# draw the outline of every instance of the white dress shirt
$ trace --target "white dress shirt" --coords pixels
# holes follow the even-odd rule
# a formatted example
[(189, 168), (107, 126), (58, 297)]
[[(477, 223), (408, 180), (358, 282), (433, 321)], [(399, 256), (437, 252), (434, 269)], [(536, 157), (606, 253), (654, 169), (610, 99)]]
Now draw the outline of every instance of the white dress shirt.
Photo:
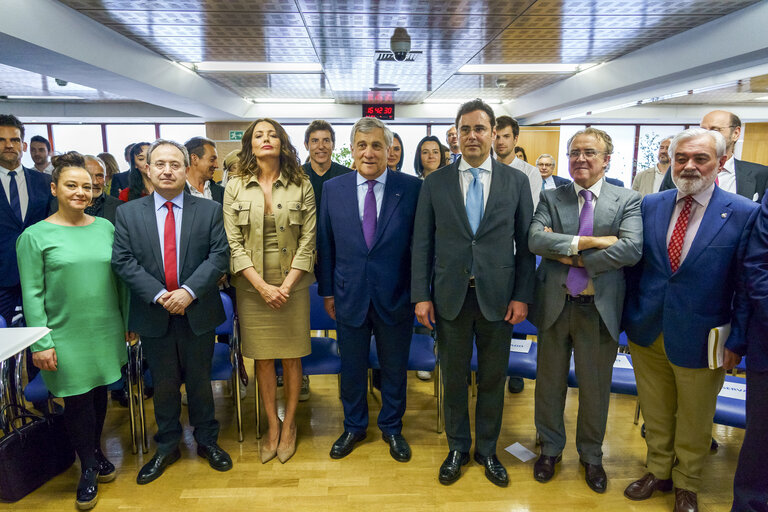
[[(680, 264), (681, 266), (688, 253), (702, 221), (705, 212), (713, 194), (715, 185), (713, 184), (703, 191), (693, 196), (686, 234), (683, 241), (683, 245), (680, 258)], [(666, 246), (668, 247), (678, 218), (684, 206), (684, 197), (678, 190), (676, 198), (676, 203), (668, 227), (666, 238)]]
[[(364, 213), (365, 200), (368, 190), (367, 179), (357, 172), (357, 195), (360, 221), (362, 222)], [(374, 195), (376, 200), (377, 218), (379, 217), (383, 201), (383, 197), (388, 171), (386, 169), (379, 177), (375, 179), (376, 183), (374, 185)]]
[(212, 193), (210, 189), (210, 180), (205, 180), (204, 184), (204, 188), (202, 193), (194, 186), (188, 181), (187, 182), (190, 194), (196, 197), (204, 198), (206, 199), (213, 200)]
[[(15, 169), (16, 172), (15, 181), (17, 185), (19, 199), (20, 203), (22, 219), (26, 219), (26, 214), (28, 207), (28, 203), (29, 197), (23, 167), (24, 166), (20, 165)], [(10, 170), (0, 166), (0, 181), (6, 194), (6, 198), (10, 205), (10, 182), (11, 178), (9, 175)]]
[[(485, 161), (477, 168), (480, 169), (478, 176), (483, 188), (483, 206), (484, 212), (490, 190), (492, 168), (492, 159), (489, 155)], [(473, 168), (463, 157), (458, 165), (461, 191), (465, 206), (466, 206), (466, 197), (471, 183), (474, 178), (469, 169)]]
[(659, 192), (661, 184), (666, 173), (666, 171), (661, 171), (658, 164), (654, 168), (654, 179), (652, 193)]
[(729, 192), (736, 193), (735, 161), (732, 155), (731, 158), (727, 160), (717, 176), (718, 182), (718, 186), (722, 189)]
[(541, 174), (537, 167), (530, 164), (519, 158), (515, 157), (510, 166), (521, 171), (527, 176), (531, 190), (533, 203), (534, 212), (538, 204), (542, 187), (542, 179)]

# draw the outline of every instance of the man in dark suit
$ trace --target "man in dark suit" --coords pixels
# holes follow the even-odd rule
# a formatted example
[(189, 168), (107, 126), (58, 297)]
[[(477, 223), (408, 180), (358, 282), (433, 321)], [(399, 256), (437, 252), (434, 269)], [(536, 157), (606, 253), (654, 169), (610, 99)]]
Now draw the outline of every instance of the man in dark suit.
[(738, 355), (746, 356), (746, 429), (734, 480), (734, 496), (732, 512), (768, 512), (768, 480), (765, 473), (765, 462), (768, 458), (768, 402), (767, 398), (768, 394), (768, 195), (765, 195), (747, 247), (744, 263), (744, 280), (746, 284), (750, 314), (743, 340), (745, 344), (733, 347)]
[(380, 361), (382, 406), (378, 419), (378, 425), (394, 459), (404, 463), (412, 457), (410, 447), (401, 433), (403, 416), (406, 406), (406, 374), (413, 323), (413, 313), (410, 294), (410, 254), (414, 220), (421, 182), (414, 177), (387, 169), (387, 155), (393, 139), (392, 133), (382, 121), (364, 117), (354, 125), (351, 132), (352, 152), (357, 170), (325, 183), (318, 223), (318, 293), (324, 297), (326, 310), (336, 320), (342, 366), (341, 377), (341, 397), (344, 409), (344, 432), (331, 449), (331, 458), (342, 458), (351, 452), (355, 444), (365, 438), (368, 424), (368, 408), (366, 398), (366, 380), (371, 333), (375, 335), (377, 353)]
[(173, 141), (158, 140), (151, 145), (148, 152), (149, 176), (155, 190), (153, 194), (122, 205), (117, 212), (112, 264), (115, 271), (131, 289), (129, 328), (140, 335), (155, 387), (154, 406), (158, 430), (156, 436), (157, 452), (138, 474), (137, 482), (144, 485), (158, 478), (168, 466), (180, 458), (178, 444), (183, 433), (179, 418), (181, 410), (180, 385), (184, 382), (188, 396), (190, 424), (194, 427), (198, 455), (207, 459), (214, 469), (224, 472), (232, 468), (232, 458), (217, 445), (219, 425), (215, 418), (210, 376), (215, 328), (226, 319), (216, 282), (228, 270), (229, 248), (223, 226), (221, 206), (183, 192), (189, 159), (185, 147)]
[(496, 445), (501, 426), (507, 365), (513, 324), (523, 321), (533, 299), (535, 258), (528, 248), (528, 231), (533, 212), (531, 193), (527, 177), (523, 173), (491, 159), (490, 152), (495, 135), (495, 116), (491, 107), (478, 98), (461, 106), (456, 119), (462, 156), (460, 160), (429, 175), (422, 186), (414, 227), (412, 285), (411, 295), (419, 321), (430, 327), (435, 321), (445, 395), (445, 423), (450, 452), (440, 468), (438, 476), (441, 483), (450, 485), (461, 476), (461, 466), (469, 462), (469, 451), (472, 444), (465, 376), (469, 374), (474, 340), (477, 346), (478, 378), (475, 460), (485, 467), (486, 477), (496, 485), (508, 485), (507, 472), (496, 456)]
[[(760, 202), (768, 185), (768, 166), (736, 159), (734, 156), (735, 146), (741, 134), (741, 119), (731, 112), (716, 110), (705, 115), (701, 120), (700, 127), (708, 130), (717, 131), (726, 138), (726, 160), (718, 172), (716, 182), (719, 188), (729, 192), (735, 193), (753, 201)], [(661, 184), (660, 191), (676, 188), (669, 168)]]
[[(715, 186), (715, 179), (726, 158), (725, 140), (719, 132), (693, 127), (677, 135), (671, 142), (672, 175), (678, 189), (645, 196), (642, 206), (644, 240), (642, 260), (627, 271), (627, 287), (623, 323), (630, 342), (640, 404), (646, 422), (647, 474), (626, 488), (625, 496), (633, 500), (647, 500), (655, 490), (668, 492), (675, 488), (675, 512), (696, 511), (702, 471), (708, 455), (717, 396), (724, 382), (725, 372), (737, 364), (746, 342), (744, 336), (748, 312), (742, 267), (745, 250), (758, 210), (756, 203)], [(730, 324), (730, 334), (726, 340), (722, 367), (710, 370), (708, 360), (708, 337), (710, 329)]]
[(542, 190), (549, 189), (553, 189), (571, 182), (571, 180), (555, 175), (554, 174), (556, 162), (553, 156), (549, 154), (541, 154), (536, 161), (536, 165), (542, 177)]
[(195, 196), (212, 200), (222, 205), (223, 201), (224, 187), (215, 183), (213, 177), (217, 167), (218, 158), (216, 146), (213, 140), (203, 137), (193, 137), (185, 143), (190, 159), (190, 165), (187, 173), (185, 191)]
[(3, 192), (0, 201), (0, 314), (10, 326), (16, 309), (22, 303), (16, 254), (16, 240), (25, 228), (47, 217), (49, 213), (49, 204), (51, 200), (51, 175), (24, 168), (21, 163), (22, 155), (28, 146), (24, 141), (24, 126), (14, 115), (0, 115), (0, 186)]
[(602, 463), (602, 447), (607, 421), (612, 371), (617, 352), (625, 285), (623, 267), (634, 264), (640, 259), (642, 247), (641, 197), (638, 193), (611, 185), (602, 179), (614, 148), (610, 136), (602, 130), (588, 128), (576, 133), (569, 141), (569, 171), (575, 183), (543, 192), (529, 232), (529, 248), (543, 258), (537, 270), (535, 302), (531, 312), (531, 320), (538, 328), (537, 385), (535, 391), (535, 422), (541, 441), (541, 454), (534, 466), (534, 479), (545, 483), (552, 478), (566, 442), (563, 418), (570, 361), (572, 354), (579, 383), (579, 405), (576, 442), (587, 484), (596, 492), (606, 492), (607, 478)]

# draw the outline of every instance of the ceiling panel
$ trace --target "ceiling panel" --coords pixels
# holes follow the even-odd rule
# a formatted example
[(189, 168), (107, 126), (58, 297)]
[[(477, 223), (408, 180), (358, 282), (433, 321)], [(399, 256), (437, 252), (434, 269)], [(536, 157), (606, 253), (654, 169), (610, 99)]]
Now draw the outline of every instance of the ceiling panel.
[(518, 15), (525, 11), (536, 0), (487, 0), (483, 1), (471, 0), (456, 0), (448, 2), (437, 2), (430, 0), (330, 0), (298, 0), (297, 3), (301, 12), (365, 13), (405, 13), (449, 15), (463, 14), (498, 15)]
[(566, 1), (558, 0), (539, 0), (524, 13), (528, 15), (547, 15), (556, 14), (591, 15), (650, 16), (648, 15), (667, 16), (688, 15), (692, 13), (702, 15), (724, 15), (752, 4), (756, 0), (677, 0), (673, 2), (666, 0), (591, 0), (587, 1), (577, 0)]
[(0, 96), (74, 96), (91, 101), (125, 101), (125, 97), (70, 82), (65, 82), (66, 86), (57, 84), (55, 77), (49, 77), (0, 63)]

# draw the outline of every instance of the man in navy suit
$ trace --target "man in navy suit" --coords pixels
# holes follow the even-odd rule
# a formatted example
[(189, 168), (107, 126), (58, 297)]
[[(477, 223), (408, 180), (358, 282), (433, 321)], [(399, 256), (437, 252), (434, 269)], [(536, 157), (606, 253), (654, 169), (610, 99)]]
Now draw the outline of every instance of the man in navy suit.
[(364, 117), (353, 126), (351, 134), (352, 152), (357, 172), (344, 174), (324, 184), (318, 224), (318, 293), (325, 298), (325, 308), (336, 321), (341, 360), (341, 395), (344, 411), (344, 432), (333, 445), (329, 456), (339, 459), (348, 455), (357, 443), (366, 437), (368, 410), (366, 398), (366, 380), (371, 333), (375, 335), (377, 352), (381, 367), (381, 385), (382, 407), (377, 421), (383, 438), (390, 446), (390, 454), (396, 461), (405, 462), (411, 458), (410, 447), (401, 433), (403, 416), (406, 406), (406, 372), (413, 326), (413, 312), (410, 295), (411, 249), (414, 219), (421, 181), (406, 174), (388, 171), (387, 157), (394, 135), (380, 120)]
[[(642, 205), (644, 240), (642, 260), (634, 267), (627, 269), (627, 289), (623, 323), (630, 342), (640, 403), (646, 423), (647, 474), (626, 488), (624, 495), (633, 500), (646, 500), (656, 491), (675, 491), (675, 512), (696, 511), (702, 471), (708, 455), (717, 396), (724, 381), (725, 372), (737, 365), (746, 342), (744, 338), (748, 313), (742, 267), (746, 247), (758, 210), (755, 203), (715, 186), (715, 179), (726, 158), (726, 141), (719, 132), (692, 127), (677, 135), (671, 142), (672, 175), (678, 189), (645, 196)], [(731, 331), (725, 345), (723, 368), (710, 369), (708, 363), (708, 335), (711, 329), (729, 323)]]
[(10, 326), (16, 309), (21, 303), (21, 292), (16, 254), (16, 240), (25, 228), (47, 217), (49, 213), (49, 204), (51, 200), (51, 175), (24, 168), (21, 163), (22, 155), (28, 146), (24, 141), (24, 126), (14, 115), (0, 115), (0, 187), (2, 191), (0, 202), (0, 314)]
[(206, 458), (213, 469), (226, 471), (232, 468), (232, 458), (217, 445), (219, 425), (215, 418), (210, 376), (214, 345), (214, 330), (226, 319), (216, 282), (229, 268), (229, 247), (223, 226), (222, 210), (219, 204), (184, 192), (189, 157), (185, 147), (175, 142), (159, 139), (150, 146), (147, 160), (154, 193), (123, 205), (117, 209), (112, 265), (115, 271), (131, 289), (129, 328), (140, 335), (155, 387), (154, 410), (158, 428), (156, 436), (157, 453), (140, 469), (136, 483), (146, 484), (158, 478), (168, 466), (180, 458), (179, 443), (182, 438), (180, 385), (184, 382), (188, 396), (189, 415), (199, 456)]
[[(741, 119), (733, 113), (721, 110), (715, 110), (705, 115), (700, 122), (700, 127), (705, 129), (719, 132), (726, 140), (726, 160), (717, 174), (717, 184), (722, 189), (742, 196), (754, 201), (760, 202), (768, 185), (768, 166), (736, 159), (734, 155), (735, 146), (741, 135)], [(671, 189), (675, 187), (670, 170), (668, 170), (661, 184), (660, 191)]]
[(554, 157), (549, 154), (541, 154), (536, 161), (536, 165), (542, 177), (542, 190), (555, 188), (570, 183), (570, 179), (563, 178), (554, 174), (556, 163)]
[(734, 497), (732, 512), (768, 512), (768, 480), (765, 473), (765, 462), (768, 458), (768, 445), (765, 441), (768, 437), (768, 347), (768, 195), (765, 195), (751, 235), (744, 262), (744, 279), (747, 289), (750, 314), (746, 329), (745, 344), (734, 348), (735, 353), (746, 356), (746, 380), (747, 384), (746, 399), (746, 429), (734, 481)]

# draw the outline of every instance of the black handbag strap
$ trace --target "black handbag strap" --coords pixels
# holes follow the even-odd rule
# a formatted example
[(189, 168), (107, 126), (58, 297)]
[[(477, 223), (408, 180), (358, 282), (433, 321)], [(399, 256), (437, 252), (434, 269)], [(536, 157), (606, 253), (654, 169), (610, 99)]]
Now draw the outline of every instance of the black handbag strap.
[(15, 421), (21, 419), (29, 419), (33, 421), (45, 421), (45, 418), (33, 413), (24, 407), (18, 404), (5, 404), (0, 410), (0, 418), (5, 415), (7, 410), (14, 409), (20, 411), (12, 416), (8, 415), (8, 421), (3, 430), (7, 434), (18, 431), (18, 427), (14, 425)]

